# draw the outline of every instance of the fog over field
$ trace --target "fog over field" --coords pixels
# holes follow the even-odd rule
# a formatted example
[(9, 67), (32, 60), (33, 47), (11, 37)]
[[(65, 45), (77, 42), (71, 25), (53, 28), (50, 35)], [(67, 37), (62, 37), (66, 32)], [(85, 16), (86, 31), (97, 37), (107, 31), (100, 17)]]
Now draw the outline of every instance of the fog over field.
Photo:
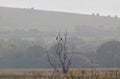
[(51, 54), (52, 55), (56, 41), (56, 37), (60, 31), (63, 34), (66, 30), (68, 33), (68, 42), (69, 47), (73, 45), (74, 45), (74, 54), (71, 67), (74, 68), (87, 67), (85, 68), (96, 67), (104, 68), (109, 67), (120, 67), (120, 61), (119, 63), (120, 57), (120, 36), (119, 38), (120, 32), (119, 33), (120, 27), (120, 18), (116, 16), (115, 17), (107, 16), (102, 16), (98, 14), (84, 15), (86, 14), (78, 14), (61, 12), (49, 11), (41, 10), (37, 10), (33, 8), (23, 8), (25, 9), (14, 8), (0, 7), (0, 68), (51, 68), (47, 60), (46, 53), (46, 46), (47, 46), (49, 50), (49, 54)]

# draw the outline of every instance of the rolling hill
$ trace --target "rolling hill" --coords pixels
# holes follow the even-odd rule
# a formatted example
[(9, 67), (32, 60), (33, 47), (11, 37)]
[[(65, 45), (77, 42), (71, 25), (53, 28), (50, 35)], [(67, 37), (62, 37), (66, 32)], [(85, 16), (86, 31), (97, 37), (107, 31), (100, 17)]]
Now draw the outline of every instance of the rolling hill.
[[(69, 31), (75, 32), (76, 30), (79, 31), (79, 26), (83, 31), (84, 29), (86, 30), (90, 28), (94, 29), (92, 30), (101, 29), (116, 29), (120, 28), (120, 18), (107, 16), (93, 15), (88, 15), (80, 14), (70, 13), (60, 12), (50, 11), (38, 10), (31, 8), (33, 9), (26, 9), (12, 8), (4, 7), (0, 7), (0, 28), (3, 29), (19, 29), (23, 29), (36, 28), (42, 31), (58, 31), (67, 29)], [(89, 27), (85, 27), (86, 26), (90, 26)], [(83, 26), (85, 26), (84, 27), (80, 27)]]

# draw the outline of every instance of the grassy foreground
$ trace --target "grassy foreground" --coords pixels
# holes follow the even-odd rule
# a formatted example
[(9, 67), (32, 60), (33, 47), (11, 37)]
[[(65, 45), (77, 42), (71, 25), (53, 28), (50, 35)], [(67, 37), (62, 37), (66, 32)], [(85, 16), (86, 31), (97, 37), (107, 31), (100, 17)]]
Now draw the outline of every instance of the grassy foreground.
[(33, 72), (35, 71), (31, 72), (27, 73), (29, 72), (23, 73), (11, 73), (7, 74), (3, 73), (0, 74), (0, 79), (120, 79), (120, 69), (79, 69), (75, 70), (70, 70), (68, 74), (63, 74), (59, 72), (60, 73), (51, 72), (53, 71), (49, 72), (44, 71), (46, 72)]

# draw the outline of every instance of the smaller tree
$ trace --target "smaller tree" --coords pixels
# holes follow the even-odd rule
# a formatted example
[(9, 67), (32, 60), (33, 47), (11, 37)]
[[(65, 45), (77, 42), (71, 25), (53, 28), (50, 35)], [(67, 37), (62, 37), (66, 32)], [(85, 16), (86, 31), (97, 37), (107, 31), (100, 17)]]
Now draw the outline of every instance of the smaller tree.
[(56, 38), (57, 44), (55, 46), (55, 52), (53, 52), (56, 57), (58, 58), (57, 62), (56, 63), (56, 59), (52, 58), (47, 51), (47, 55), (48, 61), (49, 62), (52, 67), (53, 67), (56, 72), (60, 72), (59, 71), (58, 67), (62, 68), (63, 73), (66, 74), (67, 74), (68, 71), (70, 67), (72, 58), (73, 56), (73, 48), (72, 46), (72, 51), (70, 52), (68, 51), (68, 47), (67, 42), (68, 44), (67, 39), (67, 31), (64, 35), (64, 36), (63, 38), (59, 32), (58, 36)]

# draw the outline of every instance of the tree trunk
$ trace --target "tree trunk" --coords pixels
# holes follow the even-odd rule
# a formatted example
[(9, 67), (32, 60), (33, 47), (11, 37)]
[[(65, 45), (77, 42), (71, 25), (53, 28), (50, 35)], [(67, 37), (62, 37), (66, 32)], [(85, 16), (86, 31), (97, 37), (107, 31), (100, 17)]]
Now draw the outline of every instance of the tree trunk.
[(63, 73), (66, 74), (69, 72), (67, 70), (64, 66), (63, 68)]

